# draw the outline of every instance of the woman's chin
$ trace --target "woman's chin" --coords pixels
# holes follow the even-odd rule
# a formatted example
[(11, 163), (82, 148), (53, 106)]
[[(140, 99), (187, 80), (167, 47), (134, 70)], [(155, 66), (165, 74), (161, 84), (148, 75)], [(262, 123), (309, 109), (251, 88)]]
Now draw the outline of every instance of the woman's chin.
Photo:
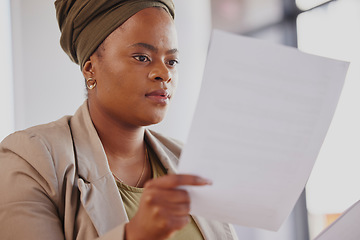
[(144, 120), (144, 122), (143, 126), (148, 126), (157, 124), (161, 122), (162, 122), (166, 115), (166, 112), (165, 112), (161, 114), (156, 114), (152, 115), (148, 118)]
[(154, 125), (161, 123), (163, 121), (164, 117), (160, 118), (154, 119), (153, 120), (148, 122), (149, 123), (145, 125), (147, 126)]

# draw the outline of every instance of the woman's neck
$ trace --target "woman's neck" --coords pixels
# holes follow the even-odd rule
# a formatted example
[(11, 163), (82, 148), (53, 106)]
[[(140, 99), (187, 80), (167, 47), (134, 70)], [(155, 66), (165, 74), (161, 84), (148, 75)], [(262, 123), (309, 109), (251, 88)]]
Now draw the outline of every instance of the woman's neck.
[(110, 169), (115, 177), (122, 180), (121, 181), (131, 186), (142, 187), (147, 180), (151, 178), (151, 169), (148, 161), (147, 160), (147, 153), (144, 138), (144, 127), (139, 126), (135, 127), (128, 124), (121, 124), (121, 122), (115, 120), (95, 108), (89, 108), (90, 115), (97, 131), (105, 151)]
[(89, 105), (89, 110), (91, 118), (99, 136), (102, 143), (105, 151), (107, 155), (120, 159), (131, 159), (137, 156), (143, 152), (144, 144), (144, 127), (138, 126), (133, 126), (119, 122), (103, 113), (96, 108), (92, 108), (91, 109)]

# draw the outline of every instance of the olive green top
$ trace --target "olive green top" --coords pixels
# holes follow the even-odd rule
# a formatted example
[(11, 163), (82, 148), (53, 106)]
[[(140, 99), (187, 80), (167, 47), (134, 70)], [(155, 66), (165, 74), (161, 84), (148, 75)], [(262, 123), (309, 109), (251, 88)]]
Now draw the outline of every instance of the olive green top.
[[(136, 213), (139, 205), (140, 199), (144, 188), (137, 188), (118, 181), (116, 181), (119, 190), (124, 203), (125, 209), (129, 219), (131, 219)], [(173, 240), (203, 240), (203, 237), (193, 218), (191, 218), (191, 222), (182, 229), (174, 234), (170, 239)], [(167, 174), (165, 169), (156, 155), (148, 145), (149, 158), (152, 169), (152, 177), (155, 178)]]

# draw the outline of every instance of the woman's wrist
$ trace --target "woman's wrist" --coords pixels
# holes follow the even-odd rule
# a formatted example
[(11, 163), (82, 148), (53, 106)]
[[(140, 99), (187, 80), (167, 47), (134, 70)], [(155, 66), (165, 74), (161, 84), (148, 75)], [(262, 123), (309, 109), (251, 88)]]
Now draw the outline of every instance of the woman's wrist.
[(142, 236), (141, 235), (142, 231), (133, 227), (133, 224), (130, 222), (125, 225), (125, 229), (124, 240), (143, 240), (148, 239), (150, 238), (146, 238)]

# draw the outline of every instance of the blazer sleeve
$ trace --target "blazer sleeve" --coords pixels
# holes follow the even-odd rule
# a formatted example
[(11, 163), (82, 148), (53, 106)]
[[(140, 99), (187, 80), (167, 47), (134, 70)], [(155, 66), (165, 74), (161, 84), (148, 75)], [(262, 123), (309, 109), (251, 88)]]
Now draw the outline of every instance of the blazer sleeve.
[(46, 146), (42, 141), (35, 136), (22, 132), (18, 132), (7, 137), (0, 145), (0, 174), (1, 178), (0, 183), (0, 239), (52, 239), (56, 240), (64, 239), (62, 221), (59, 215), (58, 205), (60, 200), (58, 183), (52, 159)]

